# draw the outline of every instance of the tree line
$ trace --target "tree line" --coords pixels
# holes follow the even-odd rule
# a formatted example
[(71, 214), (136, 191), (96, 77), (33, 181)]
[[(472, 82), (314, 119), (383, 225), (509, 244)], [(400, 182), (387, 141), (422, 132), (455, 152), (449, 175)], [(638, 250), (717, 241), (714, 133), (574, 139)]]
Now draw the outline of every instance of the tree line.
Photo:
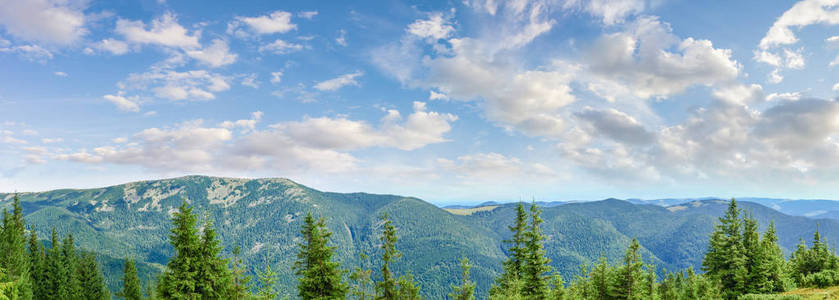
[[(542, 232), (541, 210), (538, 206), (519, 203), (510, 230), (511, 238), (504, 241), (507, 255), (502, 273), (492, 282), (488, 299), (562, 300), (573, 299), (611, 300), (636, 299), (756, 299), (800, 287), (822, 287), (839, 284), (839, 258), (816, 231), (810, 247), (803, 240), (787, 261), (780, 247), (773, 222), (760, 234), (757, 220), (737, 207), (736, 201), (732, 199), (725, 213), (719, 220), (709, 238), (709, 244), (699, 273), (689, 269), (676, 272), (658, 271), (654, 265), (644, 260), (640, 243), (635, 238), (630, 242), (622, 260), (611, 264), (603, 257), (594, 265), (581, 267), (581, 272), (568, 282), (551, 267), (544, 245), (546, 237)], [(234, 248), (232, 259), (222, 256), (222, 248), (211, 220), (199, 221), (191, 206), (184, 202), (172, 216), (172, 228), (168, 239), (175, 252), (156, 281), (143, 283), (139, 280), (136, 262), (130, 258), (125, 260), (121, 290), (114, 295), (129, 300), (158, 299), (218, 299), (253, 300), (286, 299), (290, 296), (277, 289), (278, 274), (271, 268), (271, 258), (266, 255), (264, 265), (252, 278), (239, 256), (239, 248)], [(27, 232), (19, 199), (15, 196), (11, 214), (4, 209), (0, 243), (0, 299), (112, 299), (93, 253), (75, 249), (72, 234), (60, 240), (54, 229), (48, 245), (39, 241), (34, 231)], [(402, 257), (396, 246), (398, 239), (397, 229), (387, 214), (381, 216), (379, 243), (380, 257), (375, 258), (380, 266), (376, 272), (362, 267), (346, 270), (334, 258), (336, 247), (331, 245), (331, 234), (323, 220), (308, 213), (303, 221), (296, 259), (292, 267), (297, 278), (296, 298), (311, 299), (410, 300), (421, 299), (419, 286), (410, 273), (396, 274), (392, 264)], [(461, 274), (458, 284), (451, 284), (450, 299), (474, 300), (476, 284), (469, 276), (472, 265), (466, 256), (460, 260)]]

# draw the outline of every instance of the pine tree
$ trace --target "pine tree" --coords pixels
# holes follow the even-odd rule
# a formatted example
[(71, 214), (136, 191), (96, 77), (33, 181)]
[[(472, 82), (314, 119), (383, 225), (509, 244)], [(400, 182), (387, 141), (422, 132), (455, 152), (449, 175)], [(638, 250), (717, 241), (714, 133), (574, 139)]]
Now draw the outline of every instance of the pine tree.
[(743, 234), (742, 236), (744, 252), (744, 267), (747, 274), (745, 280), (743, 293), (761, 293), (768, 284), (767, 278), (760, 273), (764, 259), (760, 239), (760, 235), (758, 232), (758, 222), (749, 213), (743, 216)]
[(29, 274), (30, 270), (30, 260), (27, 254), (26, 245), (25, 222), (24, 224), (22, 209), (18, 195), (15, 195), (13, 201), (13, 213), (9, 214), (5, 208), (4, 211), (2, 234), (0, 234), (0, 250), (4, 254), (0, 256), (0, 265), (5, 269), (6, 275), (11, 281), (16, 281), (18, 299), (25, 300), (32, 299), (33, 293), (31, 279)]
[(383, 231), (380, 240), (382, 244), (381, 248), (383, 252), (382, 257), (382, 269), (381, 267), (382, 280), (376, 284), (377, 299), (386, 300), (409, 300), (420, 299), (419, 294), (420, 288), (413, 279), (412, 275), (408, 274), (396, 278), (391, 268), (391, 264), (397, 259), (401, 257), (401, 253), (396, 249), (397, 237), (396, 229), (387, 214), (383, 214), (381, 218), (383, 222)]
[(62, 256), (61, 245), (55, 228), (53, 227), (51, 235), (51, 245), (50, 249), (46, 251), (42, 281), (44, 294), (42, 299), (67, 299), (67, 295), (62, 293), (62, 291), (66, 291), (66, 286), (67, 282), (66, 277), (66, 269), (64, 268)]
[(79, 264), (78, 257), (76, 252), (74, 239), (72, 234), (68, 234), (62, 243), (61, 253), (63, 273), (65, 277), (65, 283), (59, 292), (62, 298), (60, 299), (78, 299), (82, 297), (81, 284), (78, 277), (78, 272)]
[(261, 300), (274, 300), (279, 296), (279, 292), (276, 286), (278, 278), (278, 274), (271, 269), (271, 263), (267, 254), (265, 257), (265, 265), (264, 269), (260, 271), (257, 275), (258, 281), (257, 298)]
[(548, 288), (548, 278), (546, 275), (551, 269), (549, 265), (550, 260), (545, 257), (545, 251), (543, 245), (545, 238), (541, 230), (541, 225), (543, 221), (541, 218), (541, 211), (535, 203), (530, 206), (530, 224), (527, 231), (524, 234), (524, 256), (525, 260), (522, 266), (522, 273), (523, 285), (522, 294), (529, 299), (543, 299), (547, 296)]
[(251, 282), (251, 277), (247, 275), (244, 266), (242, 266), (242, 260), (240, 256), (241, 250), (239, 246), (235, 246), (233, 252), (234, 257), (232, 269), (233, 279), (232, 299), (239, 300), (250, 299), (250, 293), (249, 293)]
[(333, 260), (335, 248), (328, 245), (331, 232), (327, 229), (323, 217), (316, 222), (310, 212), (306, 214), (301, 232), (304, 241), (299, 244), (299, 251), (294, 266), (295, 273), (298, 277), (298, 294), (303, 300), (316, 299), (345, 299), (347, 292), (347, 287), (342, 278), (344, 271), (340, 269), (340, 264)]
[(166, 271), (162, 274), (158, 288), (159, 297), (166, 299), (197, 299), (201, 296), (197, 291), (197, 284), (198, 274), (200, 267), (202, 252), (200, 248), (201, 242), (196, 228), (197, 222), (197, 218), (192, 212), (193, 209), (184, 202), (174, 214), (172, 220), (174, 226), (171, 231), (170, 242), (174, 249), (175, 254), (168, 263)]
[(646, 295), (644, 294), (643, 273), (643, 264), (639, 253), (640, 245), (637, 239), (633, 239), (628, 247), (624, 257), (624, 264), (617, 272), (612, 294), (615, 299), (644, 299)]
[[(85, 252), (80, 256), (76, 273), (77, 273), (78, 283), (79, 281), (78, 296), (72, 299), (96, 300), (111, 300), (110, 292), (105, 285), (104, 278), (93, 253)], [(130, 298), (126, 296), (126, 300), (132, 299), (130, 300), (141, 299), (139, 298)], [(135, 279), (136, 277), (136, 268), (135, 270)]]
[(588, 273), (591, 282), (591, 286), (590, 288), (591, 292), (588, 296), (592, 299), (603, 300), (611, 299), (610, 291), (613, 284), (614, 271), (612, 269), (608, 264), (605, 257), (601, 257), (599, 263), (593, 268), (589, 274)]
[(719, 218), (719, 224), (717, 224), (709, 242), (709, 248), (703, 261), (703, 270), (713, 279), (721, 283), (721, 287), (724, 292), (724, 298), (729, 299), (733, 299), (744, 293), (747, 274), (745, 266), (746, 262), (745, 251), (742, 238), (742, 221), (740, 218), (740, 211), (737, 206), (735, 199), (732, 199), (725, 215)]
[(761, 260), (755, 273), (754, 277), (764, 278), (765, 285), (759, 286), (757, 292), (762, 293), (774, 293), (783, 292), (785, 289), (786, 274), (785, 270), (785, 257), (778, 243), (778, 239), (776, 235), (774, 220), (768, 226), (761, 240), (761, 244), (760, 248), (761, 254)]
[(204, 224), (200, 242), (198, 266), (198, 272), (196, 278), (196, 291), (204, 299), (229, 299), (233, 286), (233, 280), (232, 273), (228, 267), (230, 262), (220, 256), (221, 249), (220, 242), (217, 238), (213, 224), (208, 217)]
[[(527, 214), (523, 203), (519, 202), (516, 208), (516, 217), (512, 226), (508, 227), (512, 234), (512, 239), (503, 241), (512, 246), (508, 249), (509, 257), (503, 264), (503, 273), (497, 278), (490, 291), (490, 295), (509, 295), (511, 290), (516, 290), (517, 294), (521, 283), (523, 267), (526, 260), (526, 251), (525, 247), (527, 224)], [(514, 281), (518, 283), (515, 285), (510, 285)]]
[(384, 223), (383, 226), (383, 231), (380, 240), (382, 244), (381, 248), (383, 252), (382, 257), (382, 263), (381, 272), (382, 280), (378, 282), (376, 287), (377, 293), (377, 299), (388, 300), (398, 299), (398, 289), (396, 280), (397, 280), (391, 269), (391, 265), (401, 254), (397, 251), (395, 247), (397, 239), (396, 230), (391, 221), (385, 213), (380, 217)]
[(461, 285), (451, 285), (453, 291), (449, 295), (450, 298), (454, 300), (475, 300), (475, 290), (476, 284), (470, 280), (470, 273), (471, 265), (467, 257), (464, 256), (461, 260)]
[(560, 274), (556, 274), (552, 276), (551, 287), (552, 285), (549, 295), (547, 299), (552, 300), (567, 300), (569, 296), (568, 291), (565, 286), (565, 282)]
[(123, 275), (123, 290), (117, 295), (122, 297), (126, 300), (142, 300), (141, 285), (140, 281), (138, 277), (136, 265), (134, 259), (130, 258), (125, 260)]
[(33, 230), (31, 230), (28, 245), (29, 250), (30, 282), (32, 283), (33, 299), (46, 299), (45, 283), (43, 278), (45, 259), (45, 255), (43, 247), (37, 238), (37, 233)]

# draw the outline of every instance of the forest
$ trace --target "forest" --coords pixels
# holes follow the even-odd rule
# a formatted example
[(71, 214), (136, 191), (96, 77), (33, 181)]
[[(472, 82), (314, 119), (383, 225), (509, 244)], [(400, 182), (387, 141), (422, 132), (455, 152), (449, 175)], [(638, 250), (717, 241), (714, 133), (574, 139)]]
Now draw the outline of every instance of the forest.
[[(34, 231), (27, 230), (20, 201), (16, 196), (10, 212), (4, 208), (0, 245), (0, 299), (111, 299), (115, 297), (128, 300), (157, 299), (421, 299), (422, 282), (417, 282), (409, 272), (399, 274), (392, 269), (394, 261), (411, 258), (397, 249), (398, 231), (387, 214), (381, 214), (378, 250), (374, 255), (360, 254), (364, 266), (376, 266), (375, 269), (359, 266), (347, 270), (334, 256), (336, 248), (323, 218), (307, 213), (302, 223), (292, 270), (298, 281), (295, 291), (282, 291), (277, 286), (278, 274), (272, 267), (272, 255), (290, 255), (286, 253), (266, 253), (263, 266), (245, 266), (239, 256), (241, 249), (235, 248), (231, 257), (225, 257), (213, 223), (209, 218), (199, 222), (199, 213), (185, 202), (172, 214), (169, 241), (175, 252), (156, 280), (141, 282), (134, 259), (125, 259), (121, 289), (112, 292), (106, 286), (94, 253), (76, 248), (72, 233), (60, 240), (54, 229), (49, 241), (40, 242)], [(780, 295), (786, 291), (806, 287), (827, 287), (839, 284), (839, 258), (816, 230), (809, 244), (802, 240), (788, 258), (782, 252), (773, 222), (761, 233), (758, 222), (750, 213), (739, 208), (735, 199), (731, 199), (726, 212), (719, 218), (709, 239), (701, 270), (688, 269), (675, 271), (659, 270), (642, 256), (640, 243), (634, 239), (627, 245), (622, 261), (610, 264), (604, 257), (595, 265), (582, 265), (580, 274), (567, 279), (550, 266), (543, 243), (546, 238), (539, 205), (519, 203), (509, 228), (512, 237), (501, 245), (507, 254), (502, 273), (492, 282), (488, 299), (801, 299), (794, 295)], [(448, 298), (461, 300), (476, 299), (476, 282), (470, 278), (471, 260), (464, 255), (461, 260), (459, 282), (451, 285)]]

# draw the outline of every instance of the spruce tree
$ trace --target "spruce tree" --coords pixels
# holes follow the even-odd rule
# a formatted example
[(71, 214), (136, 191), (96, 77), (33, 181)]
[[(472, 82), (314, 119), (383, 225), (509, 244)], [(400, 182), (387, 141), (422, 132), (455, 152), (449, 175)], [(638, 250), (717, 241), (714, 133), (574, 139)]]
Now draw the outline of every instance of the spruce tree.
[(198, 266), (198, 272), (196, 278), (196, 291), (204, 299), (229, 299), (233, 286), (233, 280), (232, 273), (228, 267), (230, 262), (220, 256), (221, 249), (220, 242), (217, 238), (213, 224), (208, 217), (204, 224), (200, 242)]
[(172, 220), (174, 226), (171, 230), (170, 238), (170, 242), (174, 250), (174, 255), (167, 264), (167, 270), (161, 275), (160, 284), (158, 285), (159, 297), (166, 299), (197, 299), (201, 296), (197, 291), (197, 284), (198, 274), (200, 270), (202, 255), (200, 238), (196, 227), (197, 223), (197, 218), (192, 212), (192, 208), (184, 202), (173, 215)]
[(547, 296), (548, 288), (548, 278), (546, 275), (551, 269), (549, 265), (550, 260), (545, 257), (545, 251), (543, 245), (545, 238), (541, 230), (541, 225), (543, 221), (541, 218), (541, 211), (534, 202), (530, 207), (530, 223), (527, 230), (524, 234), (524, 261), (522, 267), (522, 276), (523, 282), (522, 295), (529, 299), (543, 299)]
[(45, 255), (43, 247), (37, 238), (37, 233), (33, 230), (31, 230), (28, 244), (29, 252), (29, 262), (30, 270), (29, 275), (33, 293), (33, 299), (46, 299), (45, 283), (44, 283), (43, 278), (45, 259)]
[(233, 263), (231, 271), (233, 276), (233, 285), (231, 294), (231, 298), (235, 300), (242, 300), (250, 298), (251, 278), (246, 272), (246, 270), (242, 264), (242, 260), (240, 256), (241, 250), (239, 246), (235, 246), (233, 252), (234, 257), (232, 263)]
[(786, 261), (783, 253), (778, 243), (778, 239), (776, 235), (774, 220), (768, 226), (762, 237), (760, 249), (761, 253), (761, 259), (753, 277), (764, 278), (764, 285), (758, 286), (758, 293), (774, 293), (783, 292), (785, 288), (786, 275), (785, 268)]
[(641, 299), (645, 297), (644, 288), (643, 264), (640, 255), (640, 245), (637, 239), (633, 239), (628, 247), (624, 257), (624, 264), (617, 272), (612, 294), (615, 299)]
[(335, 248), (328, 245), (332, 233), (327, 229), (323, 218), (315, 221), (311, 213), (307, 213), (301, 232), (303, 240), (299, 245), (299, 250), (294, 266), (295, 273), (298, 277), (298, 296), (303, 300), (316, 299), (345, 299), (348, 287), (343, 281), (344, 271), (340, 269), (340, 263), (333, 261)]
[(124, 264), (123, 279), (123, 286), (122, 291), (117, 295), (122, 297), (126, 300), (142, 300), (141, 285), (140, 281), (138, 277), (136, 265), (133, 258), (126, 259)]
[(383, 252), (382, 257), (382, 263), (381, 272), (382, 280), (376, 284), (377, 295), (377, 299), (388, 300), (393, 300), (398, 299), (398, 293), (397, 280), (391, 269), (391, 265), (401, 254), (397, 251), (395, 247), (397, 239), (396, 230), (391, 221), (385, 213), (380, 217), (384, 223), (383, 226), (383, 231), (380, 240), (382, 244), (381, 248)]
[(66, 292), (67, 276), (67, 271), (63, 263), (61, 247), (61, 243), (58, 238), (55, 228), (53, 227), (51, 235), (51, 247), (46, 252), (44, 264), (44, 269), (42, 278), (42, 282), (44, 294), (42, 299), (67, 299), (68, 295), (63, 293)]
[(265, 265), (263, 269), (257, 274), (258, 284), (257, 295), (256, 293), (257, 299), (264, 300), (272, 300), (276, 299), (279, 295), (279, 291), (276, 286), (278, 278), (278, 274), (271, 269), (271, 263), (267, 254), (265, 257)]
[(745, 251), (742, 238), (742, 221), (740, 218), (740, 211), (737, 206), (735, 199), (732, 198), (725, 215), (719, 218), (719, 223), (715, 225), (715, 228), (711, 236), (708, 250), (703, 261), (703, 270), (714, 280), (719, 282), (724, 293), (723, 297), (727, 299), (733, 299), (744, 293), (745, 289), (745, 283), (747, 275)]
[(761, 293), (768, 284), (767, 278), (760, 274), (760, 270), (764, 261), (764, 251), (762, 251), (762, 246), (760, 242), (760, 235), (758, 232), (758, 222), (749, 213), (743, 216), (743, 234), (742, 236), (744, 252), (744, 267), (747, 274), (745, 280), (743, 293)]
[(570, 296), (565, 286), (565, 282), (560, 274), (553, 274), (551, 281), (551, 288), (547, 299), (552, 300), (564, 300), (569, 299)]
[(9, 214), (5, 208), (4, 210), (3, 227), (0, 236), (0, 251), (2, 251), (2, 255), (0, 255), (0, 265), (5, 269), (6, 275), (11, 281), (16, 281), (18, 299), (25, 300), (32, 299), (33, 295), (32, 285), (30, 275), (30, 260), (27, 254), (26, 246), (27, 242), (23, 217), (22, 207), (18, 195), (14, 195), (13, 202), (13, 213)]
[(461, 260), (460, 264), (462, 272), (461, 273), (461, 285), (451, 285), (453, 291), (449, 295), (450, 298), (454, 300), (475, 300), (475, 290), (476, 284), (470, 280), (470, 273), (471, 265), (467, 257), (464, 256)]
[[(79, 286), (78, 291), (78, 295), (72, 299), (97, 300), (111, 300), (109, 289), (105, 286), (104, 277), (93, 254), (89, 252), (85, 252), (79, 257), (77, 271), (76, 270)], [(124, 297), (127, 299), (141, 299), (139, 298), (132, 298)], [(136, 269), (135, 271), (135, 279), (136, 277)]]
[[(508, 258), (503, 264), (503, 272), (496, 280), (490, 290), (490, 295), (506, 295), (512, 293), (509, 291), (514, 290), (517, 294), (521, 284), (523, 267), (526, 260), (526, 251), (525, 247), (527, 224), (527, 213), (522, 202), (519, 202), (516, 208), (516, 216), (513, 225), (508, 227), (512, 234), (512, 239), (503, 242), (511, 245), (508, 251)], [(513, 281), (517, 283), (512, 285)]]
[(59, 293), (61, 294), (62, 299), (78, 299), (82, 297), (81, 284), (78, 275), (79, 264), (78, 257), (76, 252), (74, 239), (72, 234), (68, 234), (62, 243), (61, 255), (63, 272), (65, 277), (65, 283)]

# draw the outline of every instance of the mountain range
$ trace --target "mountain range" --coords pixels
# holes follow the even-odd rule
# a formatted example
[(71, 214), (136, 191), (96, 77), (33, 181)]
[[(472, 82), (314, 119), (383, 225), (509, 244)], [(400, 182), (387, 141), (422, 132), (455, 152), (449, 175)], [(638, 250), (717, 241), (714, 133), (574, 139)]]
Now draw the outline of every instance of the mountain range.
[[(61, 236), (72, 233), (79, 247), (98, 253), (111, 290), (117, 291), (120, 283), (122, 258), (131, 257), (138, 260), (142, 279), (149, 281), (164, 267), (172, 252), (168, 239), (170, 216), (184, 200), (194, 207), (203, 220), (212, 220), (228, 256), (238, 246), (245, 264), (253, 269), (261, 268), (267, 255), (280, 276), (280, 284), (286, 293), (292, 294), (296, 282), (291, 269), (296, 253), (302, 216), (309, 212), (326, 220), (336, 251), (336, 257), (346, 269), (361, 266), (376, 270), (382, 213), (388, 214), (397, 228), (399, 237), (397, 247), (403, 254), (394, 266), (397, 273), (411, 272), (422, 287), (422, 294), (433, 299), (443, 299), (459, 276), (458, 260), (464, 255), (473, 262), (472, 279), (478, 282), (478, 294), (484, 296), (506, 257), (503, 241), (510, 238), (508, 228), (514, 217), (516, 204), (491, 202), (476, 206), (460, 206), (441, 208), (417, 198), (392, 195), (322, 192), (287, 179), (250, 179), (189, 176), (177, 178), (136, 182), (95, 189), (66, 189), (33, 193), (20, 193), (27, 226), (45, 240), (54, 227)], [(706, 199), (630, 200), (609, 199), (589, 202), (567, 201), (536, 203), (543, 208), (545, 247), (552, 266), (567, 278), (579, 274), (581, 265), (591, 265), (602, 256), (613, 262), (619, 259), (632, 238), (639, 240), (644, 258), (662, 270), (699, 269), (714, 223), (728, 205), (728, 200)], [(839, 221), (828, 218), (839, 215), (839, 203), (826, 200), (791, 200), (756, 198), (738, 199), (741, 207), (759, 221), (762, 229), (771, 221), (775, 222), (781, 246), (788, 252), (802, 239), (809, 240), (817, 229), (832, 244), (839, 239)], [(13, 194), (0, 194), (1, 205), (10, 205)], [(361, 253), (370, 255), (374, 260), (362, 260)]]

